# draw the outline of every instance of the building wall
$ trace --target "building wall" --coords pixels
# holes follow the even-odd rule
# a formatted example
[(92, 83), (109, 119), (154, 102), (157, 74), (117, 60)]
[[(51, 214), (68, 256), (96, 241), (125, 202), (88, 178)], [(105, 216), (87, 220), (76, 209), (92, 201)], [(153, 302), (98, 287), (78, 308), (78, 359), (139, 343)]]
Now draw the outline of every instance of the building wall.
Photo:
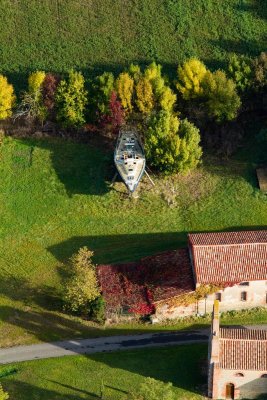
[[(235, 285), (231, 287), (228, 287), (220, 291), (221, 294), (220, 309), (222, 311), (238, 310), (256, 307), (266, 307), (267, 281), (251, 281), (248, 286)], [(158, 320), (171, 319), (187, 316), (198, 315), (196, 314), (202, 315), (212, 312), (214, 301), (216, 298), (216, 294), (207, 295), (207, 298), (196, 302), (188, 306), (169, 306), (167, 302), (156, 305), (156, 317)], [(242, 302), (241, 298), (241, 292), (247, 292), (247, 300)]]
[[(226, 386), (229, 382), (235, 385), (235, 399), (257, 399), (261, 395), (265, 394), (267, 399), (267, 378), (260, 377), (267, 372), (267, 371), (246, 371), (224, 370), (217, 368), (213, 369), (216, 375), (216, 377), (213, 382), (213, 399), (219, 399), (223, 400), (226, 399)], [(236, 376), (237, 373), (243, 373), (243, 377)]]

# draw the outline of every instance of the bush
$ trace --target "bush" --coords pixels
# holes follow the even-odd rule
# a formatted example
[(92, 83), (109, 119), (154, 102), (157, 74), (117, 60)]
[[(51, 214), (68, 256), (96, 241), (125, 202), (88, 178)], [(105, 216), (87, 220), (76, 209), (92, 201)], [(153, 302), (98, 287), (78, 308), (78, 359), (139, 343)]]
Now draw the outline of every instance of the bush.
[(228, 69), (228, 73), (235, 83), (237, 88), (238, 89), (242, 92), (243, 92), (251, 86), (252, 86), (252, 74), (251, 61), (248, 61), (245, 57), (239, 56), (239, 57), (235, 54), (230, 57), (230, 59)]
[(28, 80), (28, 89), (29, 93), (34, 95), (35, 96), (41, 96), (41, 88), (46, 75), (44, 71), (37, 71), (30, 74)]
[(106, 304), (104, 299), (103, 296), (99, 296), (94, 300), (89, 303), (88, 314), (90, 319), (98, 323), (104, 323), (105, 319), (105, 306)]
[(173, 387), (170, 382), (166, 383), (156, 380), (152, 378), (148, 377), (144, 381), (140, 386), (140, 388), (135, 392), (130, 392), (127, 398), (129, 400), (175, 400), (175, 395), (173, 391)]
[(262, 52), (259, 57), (256, 58), (253, 63), (253, 76), (254, 74), (253, 81), (253, 86), (257, 89), (259, 89), (267, 85), (267, 52)]
[(200, 138), (199, 130), (192, 124), (185, 120), (180, 123), (177, 117), (168, 111), (161, 111), (156, 115), (151, 118), (147, 132), (145, 134), (145, 148), (147, 158), (153, 166), (166, 173), (182, 172), (186, 172), (197, 165), (199, 163), (202, 153), (201, 147), (199, 146)]
[(85, 83), (84, 78), (81, 72), (76, 72), (72, 70), (69, 73), (67, 79), (61, 81), (58, 87), (56, 92), (55, 99), (57, 114), (57, 119), (60, 124), (64, 127), (79, 127), (85, 123), (85, 119), (84, 115), (87, 102), (87, 92), (85, 89)]
[(96, 266), (92, 262), (93, 251), (89, 251), (87, 247), (83, 247), (77, 252), (79, 253), (73, 255), (71, 259), (71, 268), (72, 266), (71, 276), (68, 280), (65, 288), (65, 292), (64, 299), (66, 304), (66, 308), (73, 312), (82, 313), (88, 314), (89, 304), (100, 296), (100, 292), (97, 279), (96, 270)]
[(11, 116), (12, 114), (12, 109), (15, 103), (16, 98), (15, 97), (14, 90), (12, 85), (8, 83), (8, 81), (6, 77), (2, 75), (0, 75), (0, 119), (2, 120), (7, 118)]
[(206, 74), (202, 84), (203, 88), (203, 95), (206, 100), (206, 105), (209, 117), (214, 118), (217, 122), (221, 122), (225, 120), (230, 120), (234, 119), (237, 115), (238, 110), (241, 106), (241, 102), (239, 97), (237, 93), (235, 84), (232, 79), (228, 79), (225, 72), (219, 70), (213, 73), (212, 74), (209, 70)]
[(181, 94), (184, 99), (187, 100), (199, 97), (203, 95), (203, 90), (202, 83), (207, 72), (205, 65), (197, 59), (193, 58), (187, 61), (181, 66), (178, 67), (178, 81), (176, 86), (178, 90)]

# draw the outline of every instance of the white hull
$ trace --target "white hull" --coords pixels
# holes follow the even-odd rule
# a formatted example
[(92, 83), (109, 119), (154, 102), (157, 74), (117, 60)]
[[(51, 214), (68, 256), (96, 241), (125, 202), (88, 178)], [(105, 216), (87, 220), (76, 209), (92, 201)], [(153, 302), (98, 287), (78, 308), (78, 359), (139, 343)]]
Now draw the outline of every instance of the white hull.
[(114, 161), (117, 169), (120, 175), (130, 192), (134, 192), (138, 185), (139, 181), (140, 181), (145, 170), (145, 157), (143, 148), (138, 136), (137, 132), (132, 128), (127, 127), (123, 127), (120, 131), (118, 140), (114, 155)]

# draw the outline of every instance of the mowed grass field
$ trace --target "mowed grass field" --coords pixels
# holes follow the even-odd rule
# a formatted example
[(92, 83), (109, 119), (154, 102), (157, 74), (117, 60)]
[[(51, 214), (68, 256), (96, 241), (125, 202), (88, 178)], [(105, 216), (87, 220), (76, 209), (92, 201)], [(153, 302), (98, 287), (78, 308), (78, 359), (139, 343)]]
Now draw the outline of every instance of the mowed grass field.
[(153, 60), (161, 63), (170, 71), (175, 72), (176, 65), (188, 57), (197, 56), (210, 66), (219, 67), (225, 65), (227, 56), (230, 52), (255, 56), (266, 49), (267, 15), (267, 6), (265, 0), (227, 0), (223, 1), (211, 0), (153, 0), (149, 1), (137, 0), (97, 0), (19, 0), (13, 1), (1, 0), (0, 5), (0, 41), (1, 45), (0, 58), (1, 72), (8, 73), (19, 89), (26, 84), (26, 74), (30, 71), (37, 69), (62, 72), (74, 67), (82, 70), (89, 75), (94, 69), (94, 74), (107, 70), (120, 70), (131, 62), (147, 63)]
[[(0, 379), (3, 386), (10, 394), (10, 399), (29, 400), (29, 395), (36, 400), (77, 400), (84, 399), (91, 400), (100, 398), (102, 379), (104, 384), (103, 399), (110, 400), (125, 400), (127, 391), (135, 391), (145, 377), (149, 376), (161, 381), (172, 382), (177, 398), (187, 400), (197, 400), (204, 399), (201, 394), (206, 392), (206, 377), (202, 376), (201, 369), (205, 364), (207, 357), (207, 345), (198, 344), (196, 345), (154, 349), (136, 350), (114, 353), (98, 354), (90, 356), (76, 356), (27, 362), (14, 365), (18, 370), (16, 374)], [(7, 369), (13, 366), (0, 368), (0, 377)]]
[[(186, 245), (187, 232), (246, 229), (267, 229), (267, 197), (258, 190), (254, 164), (266, 160), (266, 151), (253, 140), (234, 159), (225, 161), (207, 157), (201, 167), (187, 176), (178, 176), (166, 179), (154, 176), (156, 185), (153, 189), (145, 177), (141, 185), (138, 199), (129, 199), (122, 183), (116, 183), (113, 189), (109, 184), (114, 173), (112, 154), (90, 145), (59, 139), (15, 139), (7, 137), (0, 148), (0, 344), (4, 346), (65, 338), (117, 334), (123, 333), (130, 327), (121, 326), (104, 329), (88, 322), (62, 314), (60, 301), (66, 270), (64, 266), (71, 255), (81, 247), (86, 245), (95, 252), (94, 262), (106, 263), (138, 259), (143, 256)], [(131, 330), (138, 332), (144, 329), (134, 325)], [(254, 322), (265, 322), (262, 316)], [(152, 326), (151, 330), (166, 329)]]

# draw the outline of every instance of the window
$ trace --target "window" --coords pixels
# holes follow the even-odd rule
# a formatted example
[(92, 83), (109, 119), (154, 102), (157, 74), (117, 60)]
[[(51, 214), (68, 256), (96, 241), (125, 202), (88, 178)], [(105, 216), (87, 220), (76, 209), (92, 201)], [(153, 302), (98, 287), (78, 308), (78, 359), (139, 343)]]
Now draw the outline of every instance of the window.
[(242, 282), (238, 284), (240, 285), (238, 286), (249, 286), (249, 282)]
[(221, 302), (221, 297), (222, 299), (221, 292), (220, 294), (219, 292), (215, 294), (215, 299)]
[(235, 374), (235, 377), (244, 377), (244, 374), (240, 372), (239, 372)]
[(267, 374), (263, 374), (262, 373), (261, 378), (267, 378)]
[(266, 294), (266, 305), (267, 303), (267, 292)]
[(241, 292), (241, 301), (247, 301), (247, 293), (248, 292), (245, 291)]

